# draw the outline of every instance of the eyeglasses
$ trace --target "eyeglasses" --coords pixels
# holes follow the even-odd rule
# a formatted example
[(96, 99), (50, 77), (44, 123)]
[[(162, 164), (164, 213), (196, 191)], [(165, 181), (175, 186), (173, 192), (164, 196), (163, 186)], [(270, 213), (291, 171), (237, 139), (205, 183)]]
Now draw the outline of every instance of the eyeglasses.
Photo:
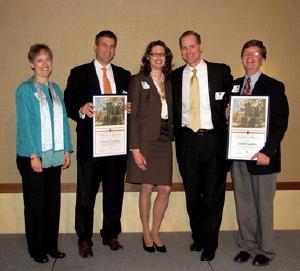
[(162, 58), (166, 57), (166, 54), (164, 53), (159, 53), (151, 52), (150, 55), (151, 56), (156, 58), (161, 57)]
[(261, 55), (260, 52), (244, 52), (242, 56), (245, 57), (249, 57), (249, 56), (253, 57), (257, 57)]

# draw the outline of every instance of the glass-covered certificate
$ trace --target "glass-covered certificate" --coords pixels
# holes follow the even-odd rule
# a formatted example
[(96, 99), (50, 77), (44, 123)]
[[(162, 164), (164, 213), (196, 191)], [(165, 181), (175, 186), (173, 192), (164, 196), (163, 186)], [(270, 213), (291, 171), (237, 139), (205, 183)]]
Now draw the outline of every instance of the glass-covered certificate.
[(112, 156), (126, 154), (127, 150), (127, 113), (125, 112), (125, 108), (127, 101), (127, 95), (106, 95), (102, 96), (93, 96), (93, 103), (95, 107), (95, 115), (93, 119), (93, 157)]
[(231, 96), (230, 103), (229, 131), (228, 142), (228, 153), (227, 155), (228, 159), (241, 160), (250, 160), (258, 152), (262, 149), (265, 144), (268, 128), (268, 120), (269, 100), (269, 96)]

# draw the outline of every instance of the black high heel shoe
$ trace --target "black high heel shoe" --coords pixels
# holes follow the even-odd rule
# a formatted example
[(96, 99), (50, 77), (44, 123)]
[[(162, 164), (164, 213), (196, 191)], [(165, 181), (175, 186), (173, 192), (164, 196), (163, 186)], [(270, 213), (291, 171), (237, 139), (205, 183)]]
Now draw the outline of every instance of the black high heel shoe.
[(166, 246), (165, 245), (159, 246), (154, 242), (155, 250), (157, 250), (159, 252), (166, 253), (167, 251)]
[(150, 253), (154, 253), (155, 252), (155, 248), (153, 244), (151, 247), (146, 246), (145, 242), (143, 237), (142, 236), (143, 245), (143, 249), (148, 252)]

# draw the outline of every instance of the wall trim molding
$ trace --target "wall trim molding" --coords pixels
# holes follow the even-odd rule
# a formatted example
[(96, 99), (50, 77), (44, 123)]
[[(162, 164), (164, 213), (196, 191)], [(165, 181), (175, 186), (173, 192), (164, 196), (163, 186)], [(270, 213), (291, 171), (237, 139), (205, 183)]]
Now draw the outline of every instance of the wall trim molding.
[[(22, 184), (20, 183), (1, 183), (0, 186), (0, 193), (22, 193)], [(293, 182), (277, 182), (277, 190), (300, 190), (300, 181), (295, 181)], [(61, 186), (61, 192), (64, 193), (75, 193), (76, 191), (76, 183), (62, 183)], [(125, 192), (138, 192), (139, 190), (139, 185), (135, 185), (127, 183), (125, 185)], [(184, 190), (182, 182), (174, 182), (172, 188), (172, 192), (177, 192), (184, 191)], [(232, 182), (227, 182), (226, 185), (226, 190), (228, 191), (232, 191), (233, 189)], [(102, 191), (101, 187), (98, 191)]]

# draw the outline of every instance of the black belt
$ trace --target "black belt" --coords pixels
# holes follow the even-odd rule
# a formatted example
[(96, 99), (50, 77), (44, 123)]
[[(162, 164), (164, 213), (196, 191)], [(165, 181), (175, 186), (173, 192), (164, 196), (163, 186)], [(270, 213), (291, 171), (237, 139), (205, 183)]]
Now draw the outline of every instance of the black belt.
[(200, 129), (195, 132), (191, 129), (185, 126), (184, 125), (183, 129), (190, 132), (191, 133), (201, 136), (204, 135), (206, 135), (214, 133), (215, 130), (213, 129)]

